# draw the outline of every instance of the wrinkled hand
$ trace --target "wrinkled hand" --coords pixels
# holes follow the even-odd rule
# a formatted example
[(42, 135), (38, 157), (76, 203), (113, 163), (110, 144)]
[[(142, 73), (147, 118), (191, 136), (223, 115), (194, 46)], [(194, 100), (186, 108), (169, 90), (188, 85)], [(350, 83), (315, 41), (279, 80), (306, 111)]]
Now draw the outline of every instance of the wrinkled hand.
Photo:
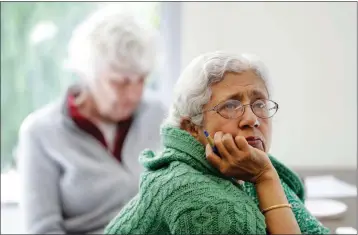
[(224, 134), (221, 132), (216, 132), (214, 138), (214, 143), (218, 150), (221, 157), (220, 157), (214, 153), (210, 145), (206, 145), (206, 153), (207, 159), (211, 165), (219, 170), (224, 175), (228, 177), (233, 177), (240, 180), (251, 182), (256, 184), (267, 179), (275, 169), (272, 164), (266, 153), (249, 145), (243, 136), (235, 136), (235, 140), (231, 134)]

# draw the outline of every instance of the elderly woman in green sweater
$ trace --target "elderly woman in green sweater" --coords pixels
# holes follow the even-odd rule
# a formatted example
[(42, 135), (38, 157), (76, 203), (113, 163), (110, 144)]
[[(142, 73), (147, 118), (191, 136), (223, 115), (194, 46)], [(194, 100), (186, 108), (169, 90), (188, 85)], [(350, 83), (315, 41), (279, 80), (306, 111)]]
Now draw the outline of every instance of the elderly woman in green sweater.
[(280, 234), (324, 234), (329, 232), (321, 223), (308, 212), (304, 205), (304, 188), (297, 175), (269, 154), (271, 142), (272, 123), (271, 119), (278, 110), (278, 104), (270, 99), (270, 81), (263, 64), (256, 58), (244, 55), (238, 55), (222, 52), (212, 52), (200, 56), (192, 61), (183, 72), (176, 84), (174, 98), (168, 117), (161, 129), (163, 150), (157, 154), (150, 150), (145, 150), (140, 157), (140, 161), (147, 170), (141, 176), (139, 193), (128, 203), (106, 228), (106, 234)]

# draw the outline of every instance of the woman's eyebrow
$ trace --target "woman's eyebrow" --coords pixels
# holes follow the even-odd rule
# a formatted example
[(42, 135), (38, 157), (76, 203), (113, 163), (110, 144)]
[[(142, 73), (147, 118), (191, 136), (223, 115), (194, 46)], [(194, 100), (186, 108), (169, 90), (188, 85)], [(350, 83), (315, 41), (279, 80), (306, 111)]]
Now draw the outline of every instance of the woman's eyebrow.
[(268, 96), (265, 91), (264, 93), (262, 90), (256, 89), (252, 89), (254, 90), (250, 90), (248, 93), (249, 97), (262, 97), (267, 98)]
[(240, 92), (236, 93), (232, 93), (234, 94), (229, 95), (225, 98), (226, 100), (234, 98), (240, 100), (242, 100), (244, 97), (244, 93)]
[[(257, 89), (253, 89), (248, 91), (247, 92), (248, 96), (251, 97), (260, 97), (267, 98), (267, 94), (261, 90)], [(244, 97), (244, 93), (242, 92), (238, 92), (229, 95), (222, 99), (221, 100), (223, 101), (234, 98), (240, 100), (242, 100)]]

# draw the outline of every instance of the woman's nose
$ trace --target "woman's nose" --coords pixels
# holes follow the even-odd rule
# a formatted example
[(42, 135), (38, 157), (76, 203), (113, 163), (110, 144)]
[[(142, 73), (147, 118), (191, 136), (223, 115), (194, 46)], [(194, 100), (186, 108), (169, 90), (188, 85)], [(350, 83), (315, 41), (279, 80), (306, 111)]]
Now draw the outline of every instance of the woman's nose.
[(141, 90), (139, 88), (135, 87), (131, 87), (131, 88), (127, 90), (127, 98), (132, 102), (136, 102), (141, 96)]
[(240, 120), (239, 125), (241, 129), (249, 127), (253, 128), (254, 127), (258, 127), (257, 117), (253, 112), (250, 106), (248, 105), (247, 105), (242, 108), (244, 108), (244, 112)]

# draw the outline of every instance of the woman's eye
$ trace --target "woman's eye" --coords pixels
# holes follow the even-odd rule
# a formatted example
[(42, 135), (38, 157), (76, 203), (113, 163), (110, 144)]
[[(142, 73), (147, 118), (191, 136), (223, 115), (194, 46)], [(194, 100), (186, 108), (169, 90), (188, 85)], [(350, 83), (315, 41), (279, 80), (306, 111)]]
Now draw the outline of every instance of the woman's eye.
[(235, 109), (236, 106), (232, 104), (226, 104), (225, 108), (228, 109)]
[(262, 109), (266, 107), (266, 106), (265, 102), (261, 101), (256, 102), (254, 105), (256, 108), (261, 108)]
[(240, 105), (240, 103), (238, 102), (232, 101), (228, 101), (230, 102), (225, 103), (224, 108), (228, 110), (232, 110), (237, 109)]

